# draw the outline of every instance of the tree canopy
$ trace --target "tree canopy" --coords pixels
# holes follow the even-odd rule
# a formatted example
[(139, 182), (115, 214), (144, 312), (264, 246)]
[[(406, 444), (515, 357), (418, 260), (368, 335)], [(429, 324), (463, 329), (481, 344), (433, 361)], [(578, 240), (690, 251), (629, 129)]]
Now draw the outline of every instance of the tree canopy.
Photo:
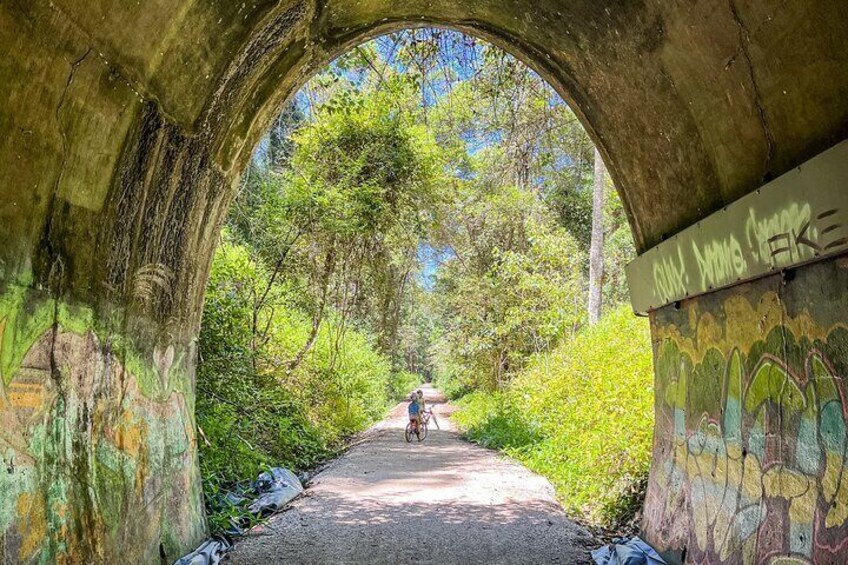
[[(621, 271), (634, 250), (621, 205), (607, 176), (594, 179), (594, 147), (573, 112), (539, 76), (499, 49), (460, 34), (437, 29), (417, 29), (384, 36), (353, 49), (316, 76), (284, 107), (257, 149), (229, 215), (209, 281), (200, 346), (198, 421), (208, 443), (201, 450), (201, 463), (208, 485), (224, 485), (274, 460), (302, 468), (327, 455), (347, 435), (367, 425), (420, 378), (435, 378), (449, 391), (506, 391), (533, 359), (569, 342), (586, 325), (593, 183), (606, 193), (601, 213), (606, 239), (602, 285), (605, 306), (611, 309), (627, 298)], [(233, 466), (222, 453), (222, 447), (249, 452), (243, 465)]]

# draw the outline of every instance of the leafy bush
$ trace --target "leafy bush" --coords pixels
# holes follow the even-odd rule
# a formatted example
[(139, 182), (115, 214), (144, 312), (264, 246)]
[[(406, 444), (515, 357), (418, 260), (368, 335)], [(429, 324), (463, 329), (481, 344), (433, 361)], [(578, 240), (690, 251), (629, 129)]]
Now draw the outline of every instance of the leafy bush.
[(647, 320), (634, 317), (627, 307), (622, 306), (609, 314), (597, 325), (583, 330), (573, 339), (548, 353), (537, 355), (504, 392), (487, 395), (476, 393), (464, 397), (455, 419), (473, 441), (502, 450), (551, 480), (563, 505), (570, 511), (593, 523), (608, 526), (627, 518), (634, 506), (633, 498), (641, 492), (649, 468), (653, 419), (652, 355)]
[(388, 392), (390, 400), (400, 401), (406, 398), (409, 393), (420, 385), (422, 380), (421, 376), (407, 371), (397, 371), (391, 374), (388, 386)]
[[(437, 371), (433, 380), (435, 386), (451, 400), (456, 400), (462, 398), (476, 390), (471, 384), (472, 379), (468, 375), (469, 371), (462, 363), (450, 357), (449, 350), (436, 355), (436, 367)], [(437, 350), (438, 345), (432, 346)]]
[(387, 356), (377, 352), (369, 337), (329, 315), (313, 347), (294, 371), (287, 362), (302, 346), (311, 330), (311, 319), (288, 304), (285, 291), (274, 292), (269, 307), (261, 310), (259, 327), (269, 329), (259, 339), (254, 334), (253, 289), (265, 287), (269, 276), (260, 262), (253, 261), (246, 247), (228, 241), (226, 235), (217, 252), (210, 273), (199, 345), (200, 353), (197, 381), (197, 421), (200, 432), (200, 463), (212, 528), (224, 528), (238, 510), (211, 503), (236, 483), (252, 479), (272, 465), (298, 470), (310, 468), (334, 454), (346, 438), (381, 418), (389, 405), (421, 380), (411, 373), (393, 373)]
[(502, 392), (487, 393), (475, 392), (463, 398), (459, 403), (461, 409), (455, 417), (459, 424), (467, 427), (466, 437), (473, 441), (487, 447), (515, 452), (534, 445), (544, 440), (533, 423), (514, 404), (514, 395)]

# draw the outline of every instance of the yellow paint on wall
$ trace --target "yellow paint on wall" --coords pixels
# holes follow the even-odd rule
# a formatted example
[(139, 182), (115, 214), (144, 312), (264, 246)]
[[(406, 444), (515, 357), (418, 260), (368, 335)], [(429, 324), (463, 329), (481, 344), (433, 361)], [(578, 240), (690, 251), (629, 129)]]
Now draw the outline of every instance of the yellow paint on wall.
[(826, 340), (828, 334), (837, 327), (848, 328), (846, 324), (836, 324), (831, 327), (821, 327), (806, 310), (794, 317), (789, 317), (784, 306), (775, 292), (765, 292), (754, 307), (746, 295), (736, 295), (728, 297), (723, 304), (725, 320), (720, 321), (710, 314), (699, 314), (695, 306), (690, 306), (687, 312), (691, 333), (696, 338), (685, 337), (678, 327), (672, 324), (666, 325), (654, 324), (655, 343), (667, 339), (676, 343), (681, 352), (687, 353), (694, 364), (701, 362), (708, 351), (713, 348), (726, 352), (731, 351), (734, 347), (738, 348), (744, 353), (749, 353), (751, 345), (763, 338), (776, 327), (783, 325), (795, 335), (802, 335), (812, 340)]
[(762, 481), (765, 495), (769, 497), (778, 497), (789, 500), (796, 498), (806, 493), (810, 486), (810, 482), (808, 477), (783, 465), (777, 465), (768, 469), (764, 475)]
[(22, 532), (22, 540), (19, 550), (18, 557), (21, 562), (31, 559), (44, 545), (47, 537), (47, 525), (45, 508), (43, 499), (38, 496), (34, 496), (28, 493), (24, 493), (19, 496), (16, 502), (16, 510), (18, 517), (17, 524), (27, 529)]
[(39, 409), (42, 405), (44, 394), (44, 386), (40, 384), (35, 384), (17, 383), (13, 381), (8, 388), (8, 399), (10, 403), (14, 408), (23, 409)]
[(840, 482), (839, 487), (837, 491), (836, 496), (826, 517), (825, 526), (829, 528), (842, 525), (848, 518), (848, 481), (843, 478)]
[(821, 481), (824, 498), (826, 502), (831, 502), (836, 495), (843, 469), (843, 458), (841, 453), (826, 451), (825, 456), (825, 464), (824, 473)]
[(137, 421), (132, 412), (128, 411), (124, 411), (122, 415), (122, 420), (115, 430), (114, 439), (115, 444), (118, 448), (134, 458), (138, 458), (146, 438), (146, 425), (142, 422)]

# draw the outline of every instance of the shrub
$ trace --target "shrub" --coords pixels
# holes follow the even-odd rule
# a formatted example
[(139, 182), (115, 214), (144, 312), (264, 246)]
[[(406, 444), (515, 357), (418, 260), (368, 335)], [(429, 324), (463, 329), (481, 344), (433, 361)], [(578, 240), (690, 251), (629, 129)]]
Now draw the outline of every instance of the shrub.
[(200, 432), (200, 464), (212, 527), (220, 528), (229, 522), (231, 511), (212, 502), (240, 481), (251, 480), (270, 466), (283, 466), (297, 471), (307, 469), (335, 454), (345, 439), (383, 417), (387, 407), (421, 381), (412, 373), (393, 373), (388, 358), (376, 350), (367, 334), (346, 326), (332, 314), (327, 316), (313, 348), (293, 371), (286, 362), (293, 358), (310, 333), (311, 319), (288, 304), (284, 290), (275, 292), (268, 308), (261, 313), (268, 331), (257, 347), (252, 336), (252, 289), (263, 288), (269, 277), (261, 265), (251, 260), (247, 248), (224, 240), (216, 253), (210, 276), (199, 345), (200, 357), (197, 379), (197, 421)]
[(598, 525), (609, 526), (627, 517), (634, 509), (634, 492), (641, 492), (649, 468), (653, 425), (653, 398), (651, 345), (647, 321), (633, 316), (627, 307), (620, 307), (606, 316), (598, 325), (583, 330), (573, 339), (548, 353), (537, 355), (504, 392), (487, 395), (476, 393), (463, 398), (456, 419), (473, 441), (502, 450), (551, 480), (567, 510)]
[(416, 389), (422, 381), (421, 376), (407, 371), (397, 371), (391, 374), (388, 386), (388, 400), (397, 402), (406, 398), (410, 392)]

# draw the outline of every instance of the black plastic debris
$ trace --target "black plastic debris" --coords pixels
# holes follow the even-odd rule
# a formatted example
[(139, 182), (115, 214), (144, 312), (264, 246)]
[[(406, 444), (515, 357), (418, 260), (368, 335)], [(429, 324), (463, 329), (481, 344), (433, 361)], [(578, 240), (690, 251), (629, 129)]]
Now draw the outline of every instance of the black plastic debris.
[(657, 552), (639, 537), (634, 536), (629, 538), (619, 538), (614, 540), (612, 544), (600, 548), (592, 552), (592, 556), (597, 565), (667, 565)]
[[(261, 518), (269, 516), (279, 511), (292, 500), (303, 492), (304, 488), (296, 475), (290, 471), (282, 468), (274, 468), (260, 474), (256, 481), (247, 484), (243, 483), (236, 487), (236, 492), (229, 492), (210, 502), (213, 508), (242, 507), (247, 503), (247, 511), (256, 517)], [(194, 551), (180, 558), (174, 565), (218, 565), (227, 551), (231, 549), (233, 540), (243, 535), (245, 528), (250, 526), (251, 520), (240, 523), (232, 523), (230, 528), (222, 534), (206, 540)]]

